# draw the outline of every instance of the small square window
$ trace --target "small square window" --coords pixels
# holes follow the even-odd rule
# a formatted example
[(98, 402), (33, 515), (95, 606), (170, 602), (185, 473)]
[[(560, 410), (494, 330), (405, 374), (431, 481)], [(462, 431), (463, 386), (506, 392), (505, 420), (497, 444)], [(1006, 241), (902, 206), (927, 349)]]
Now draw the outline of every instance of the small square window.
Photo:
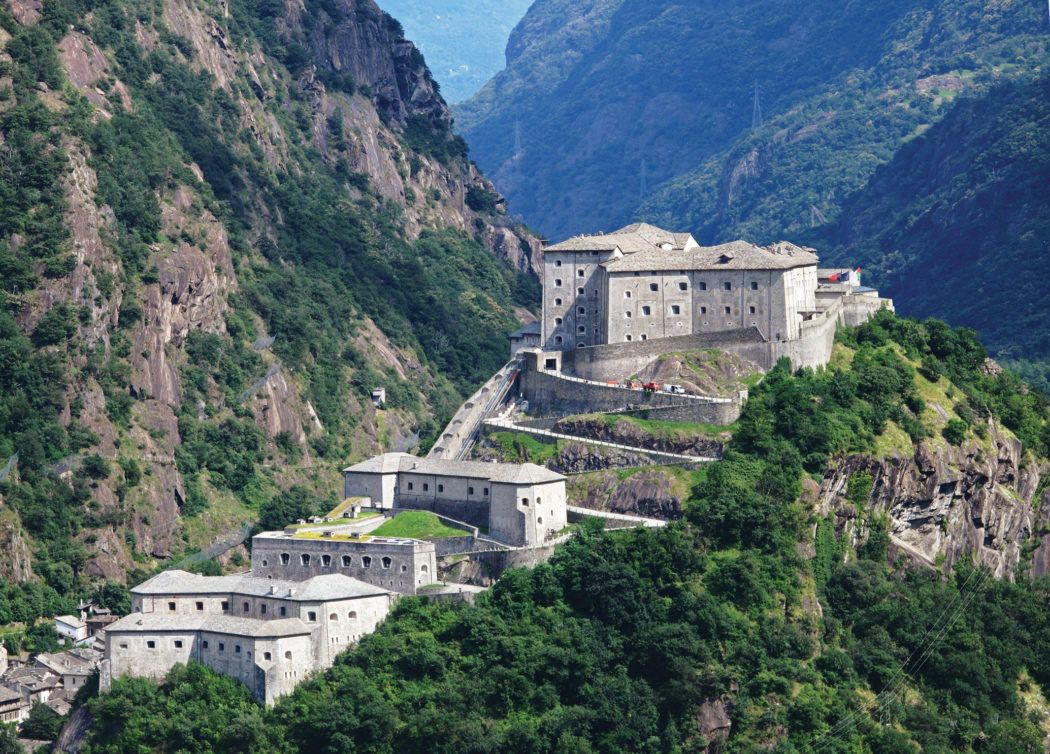
[(679, 282), (679, 290), (684, 291), (688, 290), (688, 286), (687, 282)]
[(225, 651), (225, 644), (221, 641), (218, 646), (218, 651), (221, 652)]
[(703, 291), (707, 291), (707, 286), (706, 282), (700, 282), (699, 285), (699, 290)]
[(578, 307), (577, 310), (578, 315), (585, 315), (586, 311), (584, 307)]
[(561, 306), (563, 302), (561, 298), (555, 298), (554, 303), (557, 306)]
[(555, 264), (554, 262), (555, 267), (561, 267), (562, 265), (562, 261), (560, 260), (555, 260)]
[(581, 296), (586, 294), (584, 288), (580, 287), (582, 288), (577, 288), (577, 294)]
[(555, 317), (555, 326), (559, 326), (563, 324), (563, 318), (559, 317)]
[(154, 640), (148, 640), (147, 643), (147, 648), (152, 649), (156, 648), (156, 644)]
[(585, 326), (581, 325), (579, 326), (578, 327), (578, 332), (582, 334), (583, 333), (585, 333)]
[(307, 615), (308, 615), (308, 621), (311, 622), (316, 622), (316, 612), (312, 611), (309, 611)]
[(751, 314), (755, 314), (756, 312), (756, 307), (754, 306), (750, 306), (749, 309), (749, 313)]
[(170, 602), (169, 601), (168, 606), (169, 611), (175, 611), (176, 609), (176, 603), (174, 602)]
[(577, 272), (577, 277), (581, 277), (581, 278), (585, 276), (585, 271), (582, 269), (578, 269)]
[(202, 601), (198, 601), (195, 603), (195, 607), (197, 611), (203, 611), (204, 607), (204, 605)]
[(728, 306), (724, 308), (724, 313), (727, 314), (731, 314), (731, 307), (728, 307)]
[(629, 291), (625, 291), (625, 298), (631, 298), (632, 294), (632, 292), (628, 290)]
[(483, 488), (483, 494), (484, 496), (488, 496), (489, 494), (489, 488)]
[(724, 290), (728, 291), (732, 290), (732, 284), (729, 282), (724, 282), (723, 285)]
[(758, 283), (754, 281), (753, 280), (750, 284), (751, 291), (752, 290), (757, 291), (758, 289)]
[(472, 486), (468, 486), (468, 495), (473, 495), (474, 493), (474, 489)]
[(240, 654), (241, 652), (241, 645), (237, 644), (236, 644), (234, 648), (235, 655), (236, 654)]
[(642, 341), (644, 341), (647, 339), (647, 335), (643, 333), (641, 336), (640, 335)]
[(650, 316), (651, 314), (651, 307), (647, 306), (643, 306), (642, 308), (642, 312), (641, 312), (643, 316)]
[(178, 649), (183, 647), (183, 641), (181, 640), (174, 640), (174, 647)]
[(681, 307), (678, 305), (672, 305), (671, 308), (671, 313), (674, 315), (680, 315), (681, 311)]
[(701, 306), (701, 312), (702, 314), (706, 314), (707, 313), (707, 309), (706, 306)]
[(428, 491), (429, 489), (429, 484), (427, 483), (423, 483), (423, 491)]
[(560, 279), (555, 279), (553, 284), (557, 287), (561, 287), (562, 285), (562, 280)]
[(625, 339), (625, 340), (629, 342), (633, 339), (632, 338), (631, 334), (626, 334)]
[(207, 640), (203, 640), (205, 641), (202, 641), (202, 649), (208, 649), (209, 647), (209, 643)]
[(414, 488), (414, 483), (412, 482), (408, 482), (407, 485), (407, 489), (409, 490), (413, 490)]
[(439, 493), (444, 491), (443, 488), (443, 484), (438, 484), (437, 486), (437, 490)]
[(631, 319), (630, 318), (632, 317), (632, 312), (630, 311), (625, 311), (625, 318)]
[(264, 660), (266, 661), (270, 661), (272, 657), (271, 653), (269, 652), (264, 652)]
[(221, 604), (221, 608), (224, 612), (229, 610), (229, 605), (228, 601), (222, 601)]
[(659, 290), (659, 285), (656, 283), (650, 283), (649, 286), (650, 291), (655, 292)]
[(555, 340), (556, 344), (561, 344), (563, 343), (563, 339), (560, 335), (555, 337)]

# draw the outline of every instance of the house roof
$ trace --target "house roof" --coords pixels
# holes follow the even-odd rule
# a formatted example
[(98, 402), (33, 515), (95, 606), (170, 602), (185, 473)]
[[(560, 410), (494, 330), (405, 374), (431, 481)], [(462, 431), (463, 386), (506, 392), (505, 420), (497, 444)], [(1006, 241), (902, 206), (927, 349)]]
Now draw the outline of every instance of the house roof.
[(525, 337), (528, 335), (541, 335), (541, 323), (538, 321), (525, 324), (509, 336), (512, 339), (520, 339)]
[(192, 614), (136, 613), (125, 617), (107, 629), (111, 634), (126, 633), (182, 632), (202, 631), (254, 638), (269, 638), (309, 634), (314, 630), (299, 618), (286, 618), (267, 620), (220, 615)]
[(39, 653), (36, 657), (36, 663), (45, 668), (57, 674), (64, 675), (89, 675), (102, 659), (100, 654), (93, 650), (75, 651), (60, 653)]
[(56, 622), (61, 622), (69, 626), (76, 628), (86, 628), (86, 623), (75, 616), (67, 615), (60, 615), (55, 617)]
[(766, 247), (760, 247), (742, 240), (738, 240), (717, 246), (667, 250), (655, 249), (604, 262), (602, 266), (610, 273), (645, 271), (691, 270), (755, 270), (786, 269), (817, 264), (817, 255), (813, 250), (782, 242)]
[(410, 472), (423, 475), (467, 477), (487, 480), (494, 483), (531, 484), (565, 480), (564, 476), (535, 464), (508, 464), (477, 461), (462, 461), (422, 458), (402, 453), (388, 453), (344, 469), (344, 472), (365, 472), (375, 473), (378, 468), (391, 471)]
[(543, 252), (558, 251), (611, 251), (618, 249), (626, 255), (659, 249), (664, 245), (669, 245), (674, 249), (684, 249), (697, 246), (691, 234), (671, 232), (646, 223), (639, 222), (631, 224), (607, 234), (583, 235), (574, 237), (545, 248)]
[[(302, 581), (291, 581), (254, 577), (246, 575), (216, 576), (203, 576), (179, 570), (169, 570), (155, 576), (132, 589), (132, 594), (158, 596), (222, 594), (250, 596), (264, 596), (301, 602), (328, 601), (385, 595), (391, 592), (380, 587), (340, 574), (324, 574)], [(109, 625), (106, 630), (112, 630), (119, 622)]]

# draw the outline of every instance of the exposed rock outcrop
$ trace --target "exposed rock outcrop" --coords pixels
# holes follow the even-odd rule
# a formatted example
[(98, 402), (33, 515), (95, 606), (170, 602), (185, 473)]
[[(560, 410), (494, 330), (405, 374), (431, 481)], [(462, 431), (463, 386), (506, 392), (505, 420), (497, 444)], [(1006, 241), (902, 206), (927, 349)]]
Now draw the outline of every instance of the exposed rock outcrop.
[(653, 518), (678, 519), (683, 515), (683, 505), (688, 491), (679, 487), (667, 470), (658, 468), (637, 472), (621, 480), (613, 471), (571, 479), (569, 484), (570, 496), (576, 505), (591, 509)]
[[(827, 471), (821, 485), (817, 510), (822, 516), (834, 511), (837, 529), (848, 536), (854, 545), (867, 537), (866, 519), (871, 513), (888, 516), (889, 534), (898, 554), (927, 565), (944, 565), (949, 568), (959, 561), (973, 559), (988, 567), (996, 577), (1011, 578), (1015, 568), (1023, 560), (1026, 544), (1031, 550), (1033, 536), (1041, 538), (1031, 557), (1032, 574), (1041, 575), (1048, 573), (1050, 538), (1046, 532), (1050, 514), (1050, 495), (1045, 492), (1036, 500), (1042, 469), (1026, 463), (1019, 440), (989, 423), (987, 440), (954, 446), (941, 441), (921, 443), (912, 457), (880, 459), (859, 455), (845, 457)], [(859, 472), (868, 472), (873, 481), (866, 511), (846, 503), (845, 493), (850, 477)]]

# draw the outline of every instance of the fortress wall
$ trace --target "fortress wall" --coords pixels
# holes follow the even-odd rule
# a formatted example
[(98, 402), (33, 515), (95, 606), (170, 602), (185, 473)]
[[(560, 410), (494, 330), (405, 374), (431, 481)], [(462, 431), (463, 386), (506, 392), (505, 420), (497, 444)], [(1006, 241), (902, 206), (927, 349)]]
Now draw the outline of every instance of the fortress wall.
[[(340, 573), (399, 593), (414, 594), (418, 586), (434, 582), (436, 567), (435, 549), (432, 543), (413, 540), (386, 542), (373, 540), (317, 539), (268, 536), (264, 534), (252, 538), (252, 576), (299, 581), (327, 573)], [(392, 560), (389, 568), (381, 567), (384, 556)], [(302, 563), (302, 554), (310, 555), (308, 566)], [(323, 558), (327, 554), (330, 558), (329, 565), (325, 566)], [(283, 563), (282, 554), (289, 554), (288, 563)], [(349, 556), (348, 564), (344, 565), (343, 556)], [(367, 568), (364, 561), (366, 557), (370, 559)]]
[(435, 546), (436, 555), (439, 557), (456, 554), (470, 553), (480, 550), (490, 550), (493, 546), (492, 542), (480, 540), (472, 536), (464, 536), (460, 537), (443, 537), (430, 540)]
[[(522, 374), (522, 393), (532, 408), (545, 414), (562, 415), (615, 411), (627, 408), (645, 409), (654, 407), (677, 406), (683, 402), (679, 396), (660, 392), (651, 393), (623, 388), (566, 380), (544, 372), (527, 371)], [(695, 401), (695, 409), (690, 414), (690, 421), (714, 424), (730, 424), (739, 412), (739, 405), (722, 403), (707, 403)]]
[(601, 345), (562, 352), (563, 372), (584, 378), (601, 381), (626, 379), (644, 368), (650, 362), (664, 353), (701, 350), (714, 348), (733, 352), (757, 363), (764, 368), (769, 368), (764, 362), (768, 357), (766, 344), (758, 330), (750, 328), (716, 333), (707, 333)]
[[(712, 424), (720, 426), (726, 426), (734, 422), (739, 416), (741, 409), (741, 404), (737, 402), (726, 404), (700, 404), (691, 402), (685, 405), (648, 408), (619, 412), (620, 415), (649, 420)], [(712, 421), (712, 410), (716, 415), (717, 420)]]
[(840, 319), (845, 326), (856, 326), (864, 323), (882, 308), (887, 308), (891, 311), (895, 310), (891, 299), (881, 298), (875, 295), (853, 295), (841, 298), (841, 312)]

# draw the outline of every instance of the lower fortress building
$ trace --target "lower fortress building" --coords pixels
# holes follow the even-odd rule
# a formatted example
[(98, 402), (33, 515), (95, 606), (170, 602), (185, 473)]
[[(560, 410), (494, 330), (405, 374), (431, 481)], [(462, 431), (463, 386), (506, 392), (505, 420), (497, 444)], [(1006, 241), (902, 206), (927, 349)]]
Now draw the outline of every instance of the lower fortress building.
[[(162, 678), (176, 664), (194, 660), (243, 682), (260, 702), (268, 705), (290, 691), (310, 673), (330, 667), (338, 654), (375, 629), (402, 594), (441, 594), (434, 541), (370, 535), (352, 521), (339, 519), (310, 526), (260, 533), (253, 538), (251, 574), (207, 577), (176, 570), (164, 572), (131, 589), (133, 613), (108, 626), (100, 681), (103, 691), (122, 675)], [(567, 525), (565, 477), (538, 466), (424, 459), (401, 453), (389, 453), (344, 469), (346, 498), (358, 498), (389, 516), (401, 509), (428, 510), (462, 525), (466, 541), (486, 531), (493, 547), (534, 546), (544, 542)]]
[(244, 683), (260, 702), (269, 705), (278, 697), (288, 693), (311, 672), (331, 666), (336, 655), (376, 628), (392, 607), (394, 596), (390, 591), (340, 574), (319, 575), (304, 581), (286, 581), (253, 576), (208, 577), (174, 570), (163, 572), (132, 589), (132, 613), (107, 627), (101, 686), (108, 689), (113, 678), (126, 675), (160, 679), (176, 664), (194, 660)]

